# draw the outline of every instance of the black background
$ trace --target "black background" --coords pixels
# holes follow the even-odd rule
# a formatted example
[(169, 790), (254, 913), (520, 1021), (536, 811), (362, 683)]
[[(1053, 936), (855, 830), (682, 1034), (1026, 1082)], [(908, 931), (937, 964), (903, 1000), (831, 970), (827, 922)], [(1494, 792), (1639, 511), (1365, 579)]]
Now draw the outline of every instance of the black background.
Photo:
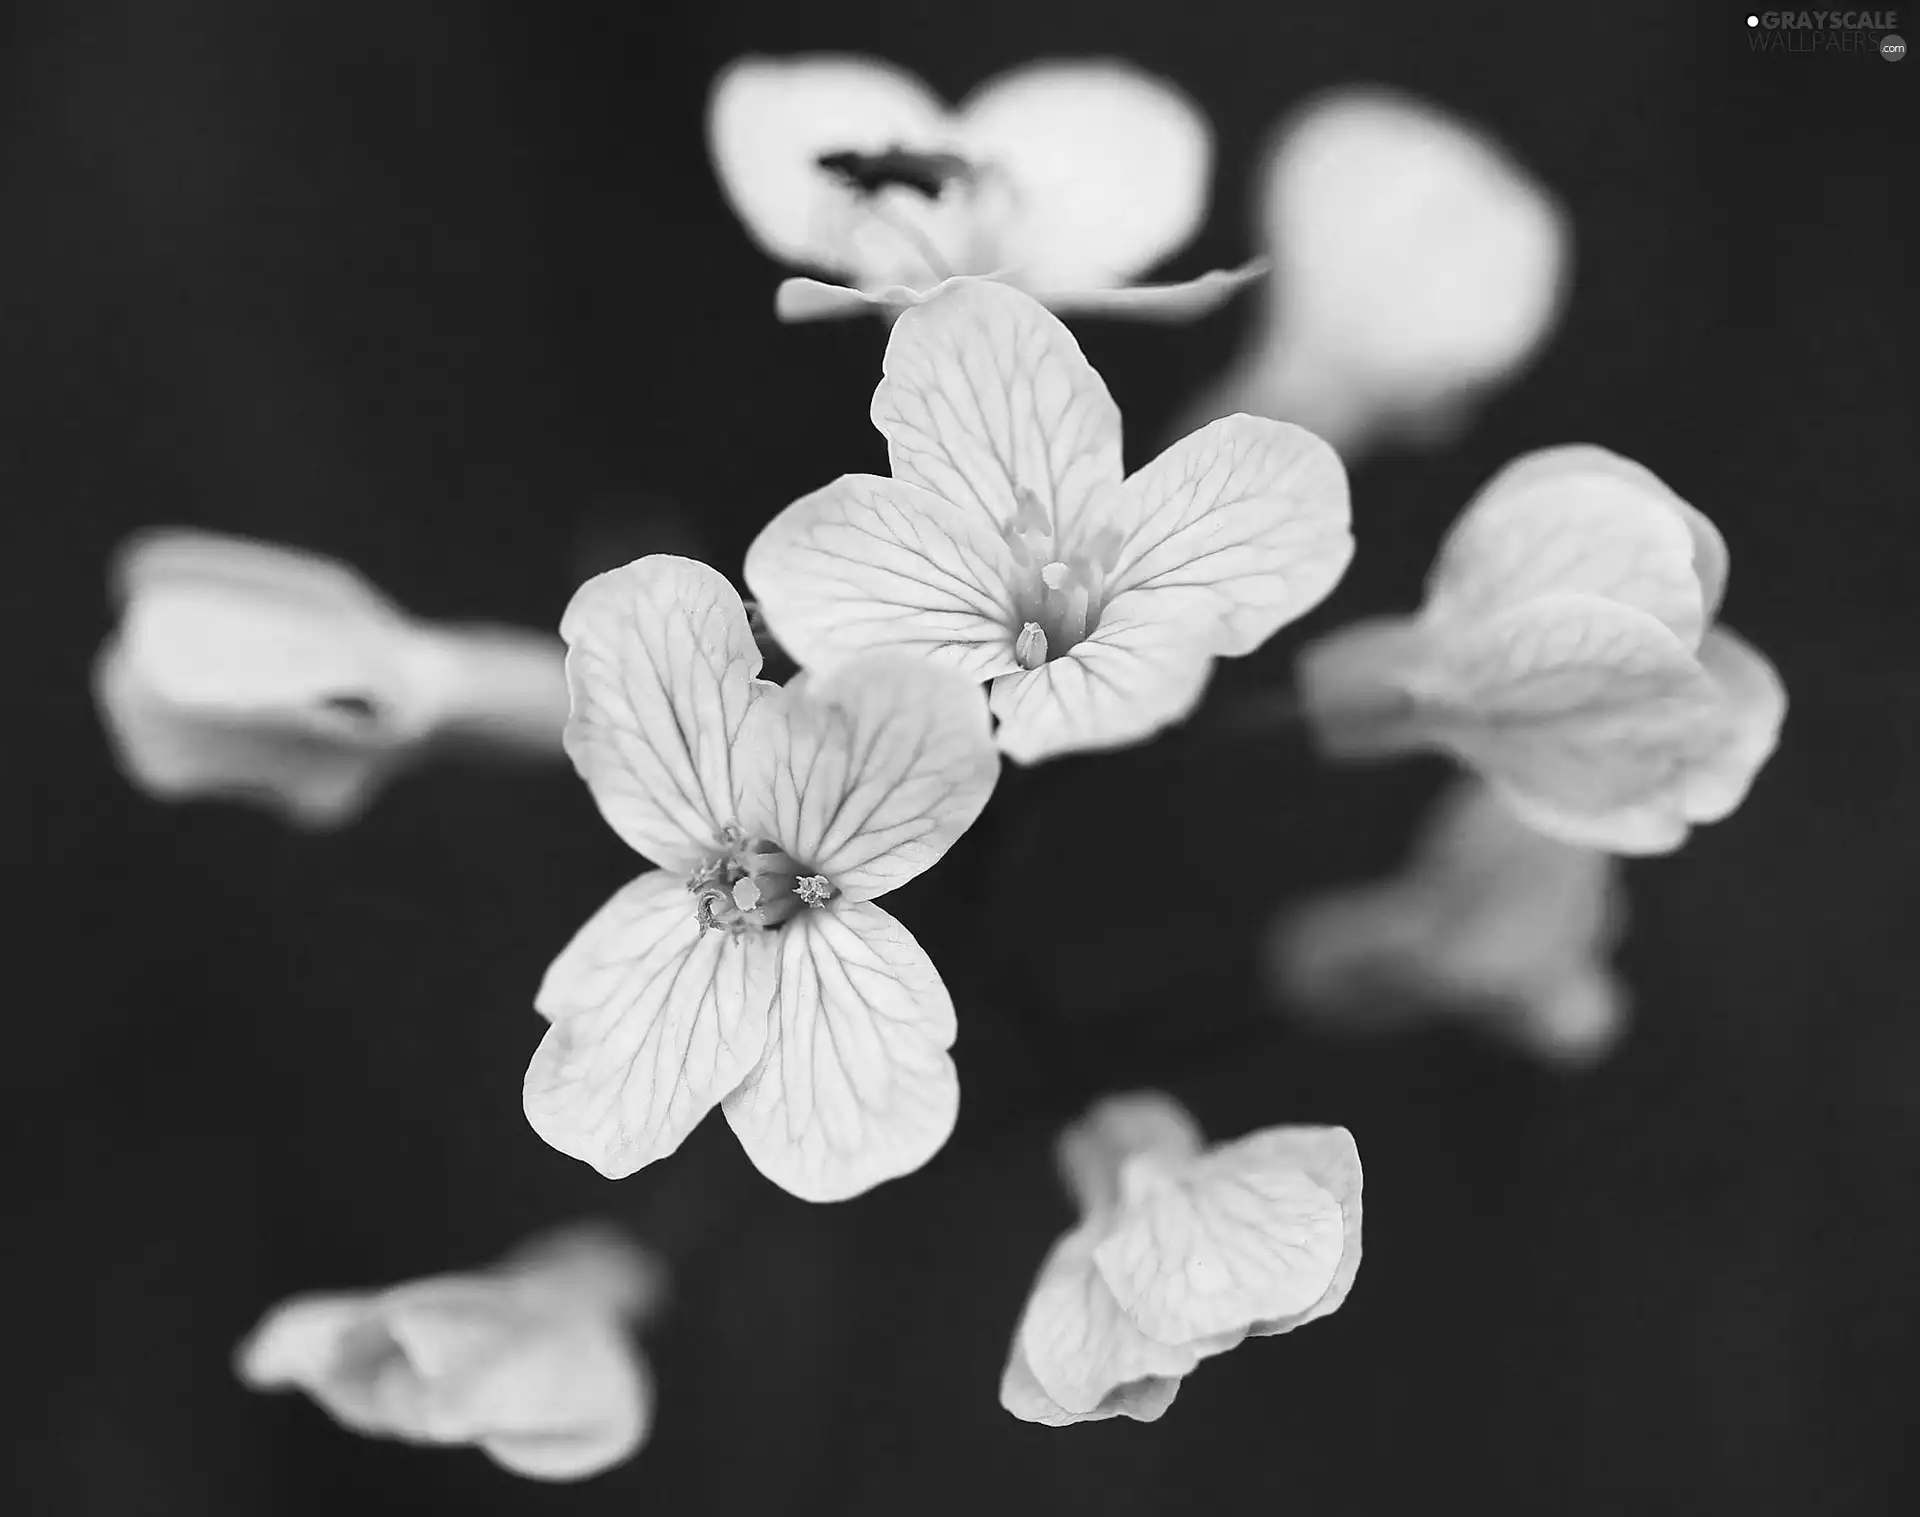
[[(0, 68), (0, 456), (9, 687), (6, 1082), (7, 1440), (22, 1513), (338, 1514), (344, 1511), (936, 1513), (1102, 1511), (1879, 1513), (1913, 1509), (1920, 1398), (1920, 953), (1916, 949), (1915, 329), (1911, 151), (1918, 62), (1750, 54), (1742, 16), (1719, 8), (1027, 0), (694, 6), (42, 4), (7, 10)], [(712, 72), (742, 50), (865, 49), (916, 69), (950, 97), (1030, 56), (1116, 53), (1166, 73), (1206, 103), (1220, 137), (1215, 213), (1177, 275), (1253, 252), (1243, 189), (1266, 127), (1310, 89), (1364, 79), (1408, 87), (1489, 125), (1570, 205), (1578, 264), (1570, 314), (1540, 364), (1449, 449), (1356, 468), (1357, 564), (1325, 607), (1216, 679), (1216, 702), (1282, 683), (1302, 635), (1413, 600), (1435, 542), (1477, 483), (1525, 448), (1593, 440), (1645, 462), (1717, 519), (1734, 548), (1728, 619), (1779, 663), (1794, 700), (1784, 744), (1742, 812), (1672, 857), (1630, 866), (1636, 1027), (1615, 1059), (1588, 1075), (1550, 1074), (1457, 1034), (1328, 1043), (1261, 1009), (1257, 930), (1277, 904), (1391, 864), (1441, 771), (1325, 772), (1290, 740), (1179, 733), (1139, 752), (1010, 774), (982, 829), (891, 903), (941, 963), (958, 1002), (964, 1108), (956, 1138), (924, 1172), (838, 1207), (806, 1207), (757, 1179), (716, 1120), (673, 1159), (617, 1185), (543, 1147), (519, 1115), (519, 1078), (540, 1031), (529, 1000), (548, 958), (635, 866), (569, 771), (442, 767), (403, 778), (357, 826), (311, 837), (239, 808), (148, 803), (115, 775), (86, 696), (87, 665), (109, 625), (102, 566), (123, 533), (156, 522), (235, 530), (340, 555), (419, 613), (551, 625), (583, 574), (657, 547), (700, 553), (728, 572), (774, 510), (840, 472), (885, 467), (865, 412), (884, 337), (877, 322), (784, 329), (770, 317), (775, 277), (724, 207), (705, 162), (701, 111)], [(1284, 1120), (1348, 1124), (1367, 1162), (1367, 1263), (1339, 1315), (1206, 1364), (1159, 1425), (1024, 1426), (995, 1400), (1007, 1339), (1042, 1249), (1068, 1218), (1047, 1161), (1052, 1130), (1100, 1088), (1170, 1087), (1221, 1137)], [(477, 1265), (543, 1225), (596, 1212), (621, 1218), (677, 1259), (681, 1299), (648, 1341), (662, 1394), (653, 1444), (618, 1473), (572, 1489), (516, 1481), (471, 1452), (420, 1451), (344, 1435), (301, 1399), (252, 1397), (230, 1378), (230, 1345), (280, 1295)], [(1081, 338), (1125, 409), (1133, 465), (1235, 346), (1236, 309), (1189, 330), (1085, 324)]]

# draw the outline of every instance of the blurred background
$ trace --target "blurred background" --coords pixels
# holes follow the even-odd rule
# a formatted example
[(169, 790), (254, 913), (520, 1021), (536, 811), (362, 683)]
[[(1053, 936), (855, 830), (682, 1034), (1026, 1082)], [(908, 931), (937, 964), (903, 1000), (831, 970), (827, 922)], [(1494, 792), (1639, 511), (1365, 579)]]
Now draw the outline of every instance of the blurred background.
[[(40, 1514), (336, 1514), (366, 1502), (458, 1512), (1396, 1512), (1456, 1499), (1478, 1513), (1890, 1513), (1920, 1501), (1920, 962), (1912, 849), (1920, 836), (1920, 614), (1913, 595), (1917, 427), (1912, 150), (1919, 63), (1752, 52), (1732, 8), (1015, 0), (525, 6), (36, 3), (0, 11), (0, 457), (13, 715), (1, 754), (10, 806), (7, 1270), (12, 1273), (6, 1511)], [(982, 829), (895, 901), (955, 991), (964, 1107), (955, 1140), (924, 1172), (840, 1207), (810, 1208), (757, 1179), (716, 1120), (674, 1160), (615, 1185), (541, 1144), (518, 1109), (539, 974), (572, 932), (637, 867), (565, 767), (423, 769), (340, 833), (304, 837), (255, 810), (145, 801), (115, 773), (87, 695), (113, 545), (149, 523), (238, 531), (340, 556), (420, 614), (550, 625), (585, 574), (657, 548), (700, 554), (728, 572), (774, 510), (840, 472), (885, 467), (866, 409), (884, 340), (878, 322), (777, 326), (773, 282), (711, 180), (701, 130), (707, 82), (735, 54), (865, 50), (915, 69), (950, 98), (1030, 57), (1117, 54), (1171, 77), (1206, 106), (1219, 135), (1214, 216), (1171, 272), (1190, 275), (1256, 252), (1245, 190), (1267, 128), (1312, 89), (1367, 80), (1406, 88), (1487, 127), (1567, 203), (1576, 237), (1571, 308), (1539, 364), (1446, 449), (1371, 458), (1354, 471), (1357, 563), (1325, 606), (1216, 681), (1216, 702), (1283, 685), (1301, 639), (1363, 613), (1411, 606), (1436, 542), (1473, 489), (1516, 452), (1592, 440), (1643, 461), (1716, 519), (1734, 547), (1728, 619), (1779, 663), (1794, 701), (1783, 746), (1741, 812), (1673, 857), (1630, 865), (1632, 1033), (1599, 1069), (1554, 1073), (1458, 1032), (1329, 1042), (1274, 1016), (1258, 986), (1259, 931), (1276, 907), (1397, 861), (1442, 769), (1324, 771), (1293, 737), (1177, 733), (1137, 753), (1013, 774)], [(1158, 1425), (1025, 1426), (996, 1404), (1007, 1340), (1043, 1249), (1070, 1218), (1051, 1171), (1052, 1133), (1098, 1090), (1167, 1087), (1219, 1138), (1288, 1120), (1350, 1126), (1367, 1163), (1367, 1261), (1343, 1312), (1204, 1365)], [(489, 1260), (537, 1228), (609, 1215), (672, 1257), (679, 1301), (647, 1343), (661, 1388), (654, 1441), (631, 1465), (577, 1488), (519, 1482), (481, 1457), (354, 1439), (305, 1401), (243, 1392), (227, 1356), (265, 1307), (295, 1289), (378, 1285)], [(1241, 305), (1187, 329), (1083, 323), (1079, 335), (1127, 414), (1132, 465), (1235, 349)]]

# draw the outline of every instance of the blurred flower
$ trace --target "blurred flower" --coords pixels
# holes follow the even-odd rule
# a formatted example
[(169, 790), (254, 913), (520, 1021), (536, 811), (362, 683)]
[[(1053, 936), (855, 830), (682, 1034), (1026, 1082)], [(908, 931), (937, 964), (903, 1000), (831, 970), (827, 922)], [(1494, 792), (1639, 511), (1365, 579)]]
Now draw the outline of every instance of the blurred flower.
[(655, 1390), (645, 1362), (630, 1337), (628, 1324), (643, 1322), (657, 1310), (664, 1287), (663, 1268), (654, 1258), (607, 1230), (579, 1227), (547, 1236), (484, 1271), (424, 1279), (377, 1292), (300, 1295), (273, 1307), (236, 1352), (236, 1372), (255, 1390), (302, 1389), (349, 1430), (416, 1443), (475, 1446), (514, 1473), (547, 1480), (573, 1480), (600, 1473), (637, 1453), (651, 1430)]
[(1565, 842), (1634, 855), (1678, 848), (1692, 825), (1720, 820), (1737, 808), (1778, 739), (1787, 701), (1778, 674), (1757, 651), (1715, 622), (1729, 571), (1726, 545), (1710, 522), (1645, 468), (1595, 446), (1567, 446), (1538, 451), (1509, 464), (1484, 487), (1450, 531), (1428, 580), (1426, 607), (1417, 617), (1376, 619), (1341, 629), (1304, 650), (1298, 666), (1303, 709), (1323, 746), (1335, 756), (1358, 757), (1430, 748), (1448, 752), (1482, 776), (1523, 821)]
[(1361, 1256), (1361, 1166), (1352, 1135), (1340, 1127), (1275, 1127), (1208, 1150), (1192, 1116), (1164, 1094), (1148, 1092), (1107, 1098), (1062, 1135), (1058, 1153), (1064, 1177), (1083, 1215), (1080, 1224), (1062, 1237), (1044, 1261), (1016, 1331), (1001, 1387), (1001, 1404), (1019, 1419), (1057, 1426), (1120, 1416), (1157, 1421), (1201, 1359), (1230, 1349), (1248, 1337), (1282, 1334), (1339, 1308), (1350, 1290)]
[(952, 111), (918, 79), (881, 61), (856, 56), (805, 55), (782, 60), (747, 56), (728, 66), (714, 81), (708, 117), (709, 146), (718, 177), (736, 213), (762, 248), (776, 259), (850, 280), (853, 288), (812, 279), (786, 280), (776, 303), (783, 320), (798, 320), (901, 307), (952, 274), (993, 275), (1027, 288), (1062, 310), (1164, 317), (1197, 316), (1263, 271), (1259, 264), (1174, 286), (1132, 287), (1128, 282), (1187, 243), (1204, 215), (1211, 171), (1211, 131), (1198, 109), (1171, 86), (1116, 61), (1032, 65), (1001, 75)]
[(793, 504), (762, 531), (746, 557), (746, 577), (778, 641), (805, 667), (830, 667), (871, 649), (896, 649), (992, 682), (999, 746), (1018, 762), (1136, 742), (1185, 716), (1201, 698), (1214, 657), (1245, 655), (1329, 593), (1352, 555), (1345, 473), (1332, 449), (1297, 426), (1242, 415), (1212, 423), (1123, 479), (1119, 409), (1063, 324), (1027, 295), (992, 281), (956, 280), (894, 325), (871, 415), (888, 440), (893, 476), (848, 475)]
[(1481, 393), (1511, 376), (1531, 356), (1559, 317), (1570, 239), (1564, 212), (1496, 144), (1431, 105), (1376, 89), (1348, 89), (1322, 96), (1281, 126), (1260, 184), (1258, 210), (1273, 270), (1264, 319), (1235, 367), (1192, 412), (1188, 425), (1237, 410), (1295, 420), (1326, 437), (1346, 456), (1389, 435), (1431, 441), (1448, 436)]
[(1426, 1016), (1474, 1022), (1551, 1062), (1587, 1062), (1610, 1050), (1623, 1028), (1627, 995), (1606, 961), (1624, 922), (1617, 861), (1608, 854), (1560, 842), (1528, 828), (1477, 781), (1461, 779), (1442, 800), (1413, 857), (1397, 878), (1324, 896), (1281, 915), (1269, 941), (1269, 960), (1277, 986), (1295, 1010), (1339, 1026), (1361, 1027)]
[(137, 786), (159, 798), (226, 797), (256, 801), (305, 826), (334, 825), (355, 815), (396, 767), (442, 738), (558, 757), (567, 704), (561, 646), (550, 636), (506, 628), (431, 626), (410, 618), (344, 565), (315, 555), (237, 538), (187, 531), (155, 531), (132, 538), (117, 554), (112, 575), (122, 621), (95, 664), (96, 701), (122, 768)]
[(755, 678), (762, 661), (739, 597), (717, 571), (687, 559), (655, 555), (588, 581), (562, 619), (573, 704), (565, 745), (609, 825), (634, 849), (661, 865), (620, 890), (549, 967), (535, 1004), (551, 1024), (525, 1076), (526, 1115), (547, 1143), (617, 1178), (671, 1153), (716, 1103), (762, 1174), (805, 1200), (840, 1200), (919, 1167), (946, 1141), (957, 1111), (953, 1007), (938, 972), (911, 934), (871, 900), (915, 877), (936, 861), (981, 813), (999, 767), (980, 694), (953, 674), (881, 655), (785, 689)]

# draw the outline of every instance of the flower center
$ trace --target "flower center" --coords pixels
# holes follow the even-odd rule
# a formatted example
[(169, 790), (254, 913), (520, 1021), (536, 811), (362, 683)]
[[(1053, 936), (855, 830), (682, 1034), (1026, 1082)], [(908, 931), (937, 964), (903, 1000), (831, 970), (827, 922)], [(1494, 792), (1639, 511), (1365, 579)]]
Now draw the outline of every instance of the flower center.
[(1113, 529), (1104, 529), (1072, 552), (1060, 553), (1049, 512), (1030, 489), (1018, 487), (1016, 516), (1003, 532), (1019, 567), (1015, 585), (1015, 656), (1023, 669), (1032, 670), (1068, 652), (1097, 628), (1110, 575), (1118, 555), (1119, 537)]
[(865, 287), (900, 284), (919, 290), (957, 274), (995, 273), (1002, 260), (1003, 228), (1017, 200), (1007, 176), (990, 162), (977, 162), (949, 150), (895, 145), (878, 152), (842, 150), (820, 154), (814, 162), (836, 188), (831, 212), (847, 268)]
[(824, 875), (806, 873), (775, 841), (747, 834), (735, 824), (722, 829), (713, 854), (688, 877), (687, 888), (694, 898), (696, 920), (702, 932), (711, 929), (724, 931), (731, 937), (779, 926), (806, 907), (822, 907), (837, 892)]

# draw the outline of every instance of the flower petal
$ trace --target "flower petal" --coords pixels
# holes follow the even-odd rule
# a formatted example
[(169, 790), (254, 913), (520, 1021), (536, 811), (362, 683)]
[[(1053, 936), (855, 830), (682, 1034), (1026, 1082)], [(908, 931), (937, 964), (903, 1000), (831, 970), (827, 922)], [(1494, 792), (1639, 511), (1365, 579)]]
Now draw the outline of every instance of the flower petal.
[[(1103, 1229), (1083, 1226), (1060, 1239), (1045, 1259), (1015, 1332), (1007, 1375), (1017, 1391), (1024, 1389), (1013, 1369), (1017, 1361), (1045, 1398), (1063, 1414), (1053, 1424), (1125, 1415), (1139, 1421), (1155, 1421), (1173, 1401), (1181, 1379), (1197, 1366), (1204, 1354), (1194, 1345), (1162, 1343), (1144, 1334), (1121, 1308), (1093, 1262)], [(1023, 1414), (1003, 1390), (1002, 1404), (1017, 1415)]]
[(1489, 784), (1502, 803), (1525, 824), (1545, 836), (1565, 844), (1620, 855), (1655, 855), (1673, 851), (1684, 842), (1690, 829), (1684, 814), (1682, 796), (1675, 787), (1659, 790), (1636, 801), (1623, 801), (1596, 811), (1567, 805), (1497, 778)]
[(483, 1362), (456, 1383), (457, 1399), (447, 1397), (441, 1411), (473, 1430), (479, 1447), (504, 1468), (533, 1479), (570, 1480), (583, 1479), (625, 1461), (642, 1446), (651, 1428), (654, 1393), (651, 1375), (617, 1323), (610, 1318), (569, 1313), (520, 1336), (508, 1352)]
[[(357, 1433), (419, 1441), (449, 1441), (436, 1435), (432, 1389), (390, 1332), (382, 1296), (338, 1293), (298, 1296), (282, 1302), (266, 1314), (235, 1353), (235, 1371), (243, 1383), (256, 1390), (298, 1389), (308, 1394), (340, 1425)], [(448, 1287), (471, 1291), (471, 1281), (449, 1276)]]
[(1564, 1066), (1588, 1065), (1602, 1057), (1618, 1043), (1626, 1028), (1628, 994), (1617, 976), (1601, 968), (1589, 968), (1518, 1003), (1499, 1025), (1510, 1041), (1545, 1061)]
[(1068, 1188), (1084, 1215), (1113, 1209), (1120, 1201), (1120, 1171), (1126, 1159), (1138, 1154), (1151, 1154), (1171, 1163), (1195, 1159), (1204, 1148), (1204, 1137), (1195, 1119), (1175, 1099), (1159, 1091), (1143, 1091), (1106, 1097), (1062, 1133), (1056, 1143), (1056, 1158)]
[(1107, 750), (1134, 744), (1189, 715), (1204, 693), (1211, 663), (1206, 645), (1198, 638), (1170, 636), (1149, 593), (1137, 592), (1109, 603), (1092, 635), (1038, 669), (1000, 676), (993, 682), (989, 704), (999, 724), (995, 735), (1001, 750), (1017, 763), (1030, 764), (1067, 753)]
[(778, 260), (847, 274), (837, 213), (851, 194), (818, 165), (819, 156), (837, 151), (882, 152), (891, 147), (937, 147), (954, 134), (945, 104), (915, 77), (878, 60), (855, 56), (816, 54), (780, 59), (749, 56), (734, 61), (716, 77), (710, 96), (707, 123), (709, 150), (727, 200), (760, 247)]
[(1334, 1164), (1320, 1144), (1257, 1134), (1182, 1167), (1141, 1155), (1122, 1168), (1123, 1207), (1115, 1227), (1093, 1252), (1098, 1271), (1121, 1308), (1143, 1333), (1162, 1344), (1183, 1344), (1251, 1330), (1277, 1331), (1317, 1314), (1324, 1297), (1346, 1287), (1341, 1275), (1347, 1225), (1340, 1196), (1328, 1187), (1337, 1181), (1358, 1188), (1357, 1157), (1350, 1173)]
[(1424, 625), (1411, 618), (1375, 617), (1341, 627), (1303, 647), (1295, 662), (1295, 683), (1302, 714), (1319, 748), (1330, 757), (1345, 759), (1375, 758), (1415, 749), (1431, 741), (1417, 708), (1414, 693), (1430, 684), (1436, 652), (1432, 635)]
[(1758, 772), (1777, 746), (1787, 709), (1787, 693), (1778, 671), (1758, 650), (1723, 626), (1708, 631), (1697, 652), (1702, 666), (1721, 693), (1720, 737), (1687, 777), (1685, 809), (1688, 820), (1697, 823), (1718, 821), (1730, 814), (1744, 800)]
[(1323, 1294), (1304, 1310), (1264, 1319), (1250, 1327), (1251, 1337), (1282, 1334), (1339, 1309), (1350, 1291), (1362, 1259), (1362, 1167), (1353, 1135), (1341, 1126), (1271, 1128), (1215, 1150), (1203, 1162), (1208, 1169), (1248, 1176), (1292, 1166), (1339, 1202), (1342, 1221), (1339, 1262)]
[(525, 1075), (524, 1102), (529, 1123), (555, 1148), (617, 1179), (673, 1152), (704, 1115), (751, 1072), (766, 1046), (779, 952), (773, 935), (701, 932), (683, 880), (654, 870), (621, 889), (581, 930), (548, 970), (535, 1004), (551, 1023)]
[(1408, 866), (1386, 881), (1328, 895), (1287, 913), (1278, 923), (1268, 951), (1279, 982), (1302, 1008), (1352, 1023), (1383, 1022), (1416, 1013), (1486, 1023), (1526, 1049), (1559, 1062), (1600, 1053), (1619, 1023), (1594, 992), (1612, 999), (1612, 978), (1602, 960), (1620, 934), (1624, 911), (1616, 861), (1606, 853), (1567, 844), (1523, 820), (1496, 794), (1475, 780), (1461, 780), (1437, 807)]
[(656, 1316), (668, 1295), (669, 1277), (664, 1259), (632, 1241), (623, 1231), (603, 1222), (581, 1222), (551, 1230), (518, 1247), (493, 1267), (493, 1275), (512, 1284), (519, 1298), (539, 1308), (594, 1312), (640, 1322)]
[(1198, 319), (1219, 308), (1245, 287), (1269, 273), (1269, 261), (1261, 257), (1229, 269), (1216, 269), (1186, 281), (1106, 287), (1050, 288), (1031, 291), (1049, 309), (1062, 316), (1120, 317), (1156, 321), (1186, 321)]
[(825, 875), (840, 898), (862, 901), (896, 888), (934, 864), (981, 813), (998, 777), (999, 765), (978, 686), (947, 670), (887, 654), (871, 654), (764, 701), (749, 723), (741, 772), (743, 824), (774, 839), (807, 872)]
[(150, 688), (128, 654), (124, 638), (116, 637), (103, 650), (94, 667), (94, 700), (119, 765), (131, 782), (150, 795), (169, 800), (201, 797), (248, 799), (265, 805), (297, 825), (318, 828), (342, 824), (360, 813), (403, 754), (376, 730), (359, 735), (313, 731), (306, 722), (199, 713), (172, 703)]
[(848, 475), (790, 505), (761, 531), (746, 555), (745, 579), (780, 644), (804, 667), (833, 666), (861, 653), (891, 650), (951, 668), (977, 682), (1018, 668), (1012, 647), (1020, 622), (1013, 593), (1017, 570), (1009, 544), (980, 514), (911, 484), (869, 475)]
[(1687, 769), (1710, 737), (1717, 698), (1714, 685), (1670, 630), (1643, 611), (1589, 596), (1559, 595), (1538, 599), (1471, 630), (1445, 649), (1445, 688), (1430, 693), (1434, 736), (1502, 790), (1538, 800), (1549, 807), (1593, 817), (1665, 797), (1677, 797)]
[(1212, 168), (1212, 133), (1198, 106), (1170, 84), (1121, 63), (1091, 61), (1029, 65), (993, 79), (965, 101), (958, 113), (969, 153), (1004, 172), (1017, 191), (1020, 215), (1007, 230), (1006, 257), (1022, 283), (1032, 287), (1121, 284), (1176, 251), (1192, 237), (1205, 213)]
[(756, 698), (776, 687), (755, 678), (763, 662), (740, 599), (723, 575), (701, 563), (668, 555), (653, 555), (597, 576), (578, 589), (561, 621), (572, 707), (564, 745), (610, 826), (634, 849), (665, 868), (693, 868), (737, 810), (734, 749), (738, 732)]
[(780, 980), (776, 1024), (757, 1070), (724, 1102), (725, 1115), (757, 1169), (802, 1200), (844, 1200), (923, 1166), (945, 1142), (957, 1116), (958, 1080), (948, 1053), (956, 1032), (952, 1003), (931, 960), (904, 927), (871, 902), (835, 902), (826, 909), (805, 911), (780, 930)]
[(1380, 89), (1333, 90), (1306, 105), (1285, 127), (1265, 171), (1262, 216), (1276, 270), (1267, 353), (1294, 347), (1331, 381), (1358, 387), (1386, 406), (1405, 405), (1497, 381), (1527, 357), (1551, 328), (1562, 305), (1569, 233), (1564, 212), (1497, 144), (1429, 104)]
[[(318, 731), (329, 731), (327, 703), (336, 696), (366, 701), (386, 713), (386, 725), (415, 728), (414, 629), (406, 615), (350, 567), (322, 556), (247, 539), (183, 530), (161, 530), (134, 535), (117, 551), (111, 572), (115, 595), (124, 608), (121, 641), (153, 694), (179, 706), (246, 717), (310, 716)], [(342, 711), (335, 724), (347, 729), (357, 725)]]
[(652, 1389), (647, 1369), (624, 1331), (620, 1312), (548, 1290), (538, 1275), (553, 1261), (533, 1261), (476, 1272), (427, 1278), (375, 1293), (305, 1296), (286, 1301), (270, 1311), (236, 1354), (236, 1371), (253, 1388), (302, 1388), (342, 1425), (362, 1433), (430, 1444), (476, 1444), (508, 1469), (540, 1479), (578, 1479), (627, 1458), (644, 1440), (651, 1420)]
[(234, 1351), (234, 1373), (251, 1388), (267, 1390), (306, 1385), (325, 1376), (338, 1357), (345, 1337), (370, 1316), (369, 1297), (344, 1293), (314, 1293), (292, 1297), (275, 1305)]
[[(1017, 1340), (1011, 1345), (1000, 1388), (1000, 1399), (1002, 1408), (1021, 1420), (1051, 1426), (1066, 1426), (1084, 1420), (1092, 1420), (1105, 1414), (1076, 1415), (1063, 1409), (1048, 1396), (1035, 1377)], [(1177, 1381), (1160, 1382), (1177, 1388)]]
[(1118, 486), (1122, 477), (1120, 412), (1066, 326), (1030, 296), (992, 279), (960, 278), (948, 281), (900, 316), (893, 328), (870, 414), (887, 439), (893, 476), (985, 513), (997, 527), (1014, 521), (1020, 490), (1030, 491), (1047, 511), (1057, 534), (1069, 533), (1097, 496)]
[(1524, 823), (1485, 786), (1469, 781), (1459, 784), (1426, 828), (1408, 882), (1423, 898), (1432, 926), (1428, 967), (1443, 991), (1461, 997), (1524, 997), (1585, 970), (1618, 931), (1620, 912), (1617, 865), (1606, 854), (1560, 841)]
[(1689, 650), (1698, 645), (1708, 611), (1696, 562), (1696, 538), (1679, 498), (1649, 470), (1602, 448), (1574, 445), (1541, 450), (1510, 463), (1482, 488), (1449, 532), (1429, 579), (1428, 620), (1453, 623), (1489, 616), (1546, 593), (1592, 594), (1637, 608), (1667, 625)]
[(1279, 912), (1269, 933), (1265, 957), (1275, 986), (1292, 1008), (1349, 1027), (1391, 1026), (1404, 1019), (1426, 986), (1438, 930), (1433, 897), (1417, 883), (1397, 877), (1316, 896)]
[(781, 281), (776, 290), (775, 312), (780, 321), (794, 323), (859, 315), (891, 314), (920, 301), (920, 293), (907, 285), (889, 285), (871, 292), (809, 278), (791, 277)]
[(1353, 552), (1347, 482), (1340, 459), (1323, 440), (1290, 423), (1241, 415), (1216, 420), (1169, 448), (1128, 480), (1103, 525), (1122, 534), (1107, 593), (1151, 596), (1155, 614), (1168, 626), (1207, 626), (1217, 653), (1243, 656), (1324, 598), (1344, 572)]

